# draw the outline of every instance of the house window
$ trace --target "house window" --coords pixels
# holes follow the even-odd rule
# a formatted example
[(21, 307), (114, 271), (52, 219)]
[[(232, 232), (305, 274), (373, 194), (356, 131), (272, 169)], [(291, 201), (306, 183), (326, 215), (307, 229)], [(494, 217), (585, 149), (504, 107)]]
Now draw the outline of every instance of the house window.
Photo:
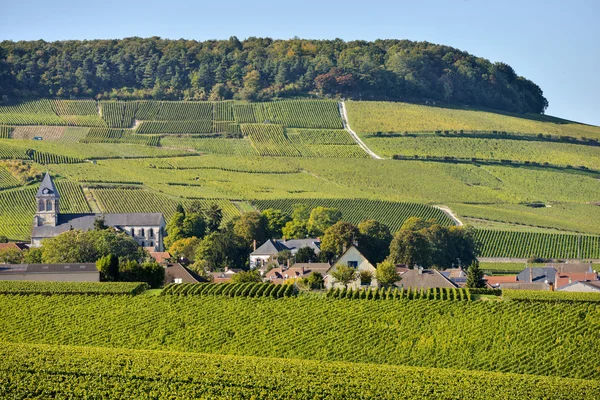
[(358, 266), (358, 262), (356, 261), (348, 261), (348, 267), (355, 268), (359, 267)]
[(52, 211), (52, 202), (49, 200), (47, 200), (46, 203), (46, 211)]
[(182, 278), (174, 278), (173, 282), (177, 284), (181, 284), (182, 282)]

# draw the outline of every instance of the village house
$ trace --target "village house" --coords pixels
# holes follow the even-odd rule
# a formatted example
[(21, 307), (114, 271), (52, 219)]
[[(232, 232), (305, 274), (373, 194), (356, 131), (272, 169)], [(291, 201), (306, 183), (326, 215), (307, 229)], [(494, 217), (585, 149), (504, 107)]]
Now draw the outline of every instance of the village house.
[(273, 268), (267, 271), (261, 271), (264, 280), (277, 284), (283, 283), (290, 279), (301, 279), (306, 278), (316, 272), (320, 273), (324, 277), (331, 266), (329, 263), (295, 263), (292, 267), (288, 268), (284, 266), (282, 267)]
[(73, 229), (77, 229), (86, 231), (94, 228), (94, 222), (101, 217), (106, 225), (129, 235), (142, 247), (148, 247), (160, 252), (164, 250), (163, 243), (166, 224), (162, 213), (115, 213), (97, 214), (93, 213), (79, 214), (60, 214), (60, 195), (50, 175), (47, 172), (36, 195), (36, 212), (33, 222), (32, 234), (32, 247), (39, 247), (44, 239), (51, 238)]
[(242, 269), (233, 269), (225, 268), (225, 270), (224, 271), (216, 272), (212, 272), (211, 274), (213, 279), (213, 283), (228, 283), (232, 281), (232, 276), (242, 271)]
[(434, 269), (424, 269), (421, 267), (411, 269), (402, 274), (402, 279), (395, 285), (405, 289), (410, 288), (457, 288), (458, 286), (449, 278), (439, 271)]
[(254, 250), (250, 255), (250, 269), (259, 268), (266, 265), (271, 261), (276, 260), (277, 254), (282, 251), (289, 250), (293, 256), (301, 247), (308, 247), (313, 249), (317, 256), (320, 252), (320, 238), (292, 239), (288, 240), (284, 239), (269, 239), (259, 247), (254, 249)]
[(558, 291), (565, 292), (583, 292), (596, 293), (600, 293), (600, 283), (599, 279), (594, 281), (578, 281), (570, 283), (558, 289)]
[(372, 277), (371, 281), (367, 283), (361, 282), (358, 276), (346, 286), (349, 288), (356, 289), (363, 287), (378, 287), (378, 283), (376, 277), (375, 278), (376, 269), (356, 247), (353, 245), (349, 247), (335, 263), (335, 264), (328, 269), (324, 278), (326, 288), (329, 289), (333, 287), (344, 287), (344, 285), (336, 281), (332, 274), (339, 266), (343, 265), (356, 269), (357, 275), (362, 271), (367, 271), (371, 273)]
[(207, 280), (201, 279), (194, 273), (178, 263), (164, 263), (165, 271), (165, 284), (174, 283), (180, 284), (181, 283), (196, 283)]

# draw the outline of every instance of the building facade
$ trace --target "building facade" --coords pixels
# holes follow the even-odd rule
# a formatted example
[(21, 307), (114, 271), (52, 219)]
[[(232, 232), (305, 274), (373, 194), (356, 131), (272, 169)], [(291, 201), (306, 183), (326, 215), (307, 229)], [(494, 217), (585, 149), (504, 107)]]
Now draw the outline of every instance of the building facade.
[(85, 231), (93, 229), (97, 219), (104, 219), (104, 224), (130, 236), (141, 246), (153, 251), (164, 251), (163, 241), (166, 223), (162, 213), (115, 213), (97, 214), (93, 213), (79, 214), (60, 214), (60, 195), (50, 175), (47, 172), (36, 195), (36, 213), (34, 217), (31, 238), (33, 247), (39, 247), (44, 239), (55, 237), (62, 233), (73, 229), (77, 229)]

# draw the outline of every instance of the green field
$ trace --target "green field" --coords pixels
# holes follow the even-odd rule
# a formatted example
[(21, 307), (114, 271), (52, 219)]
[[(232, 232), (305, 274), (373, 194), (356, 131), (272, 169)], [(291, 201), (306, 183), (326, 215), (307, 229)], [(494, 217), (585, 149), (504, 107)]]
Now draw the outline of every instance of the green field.
[(361, 102), (351, 101), (346, 103), (351, 128), (359, 133), (388, 133), (454, 131), (467, 131), (490, 132), (494, 131), (530, 134), (546, 134), (579, 138), (600, 139), (600, 127), (581, 124), (546, 116), (529, 114), (523, 115), (515, 115), (501, 114), (488, 111), (434, 107), (404, 103), (380, 102)]
[[(224, 202), (230, 217), (250, 208), (249, 201), (266, 201), (290, 204), (300, 199), (311, 204), (336, 199), (360, 199), (383, 202), (449, 206), (459, 217), (479, 228), (523, 232), (600, 234), (600, 215), (597, 204), (600, 182), (594, 174), (567, 169), (566, 165), (596, 169), (600, 167), (600, 146), (540, 141), (536, 134), (594, 138), (599, 135), (599, 128), (543, 116), (516, 116), (479, 111), (420, 106), (401, 103), (347, 102), (350, 124), (376, 153), (385, 156), (453, 157), (516, 161), (527, 165), (454, 164), (446, 162), (382, 160), (371, 160), (343, 128), (337, 102), (317, 100), (290, 100), (267, 103), (220, 102), (116, 101), (74, 101), (42, 100), (6, 106), (0, 110), (0, 123), (6, 124), (0, 140), (0, 158), (22, 160), (100, 193), (96, 201), (104, 211), (157, 211), (170, 215), (178, 202), (186, 203), (195, 198), (204, 199), (234, 200), (238, 206)], [(396, 211), (394, 207), (382, 206), (367, 208), (360, 201), (340, 206), (347, 218), (355, 222), (364, 217), (379, 218), (395, 230), (410, 213), (421, 216), (420, 211)], [(26, 238), (31, 212), (18, 211), (8, 224), (0, 227), (0, 234), (8, 232), (11, 238)], [(521, 140), (506, 139), (490, 133), (490, 138), (443, 137), (445, 130), (477, 131), (485, 137), (486, 132), (498, 131), (524, 135)], [(32, 209), (17, 197), (6, 196), (3, 220), (10, 211)], [(442, 131), (441, 135), (421, 133), (413, 136), (375, 136), (375, 132)], [(5, 173), (0, 176), (0, 187), (5, 191), (14, 186), (14, 180)], [(162, 126), (155, 134), (142, 134), (146, 123)], [(91, 123), (86, 127), (73, 127), (85, 118), (95, 118), (104, 124)], [(525, 242), (525, 252), (535, 250), (535, 243)], [(573, 254), (573, 248), (568, 248), (553, 255)], [(547, 205), (539, 208), (528, 207), (532, 202)], [(565, 169), (543, 167), (545, 162)], [(136, 191), (121, 185), (135, 185)], [(513, 254), (515, 250), (507, 248), (505, 254)], [(39, 136), (44, 140), (27, 140)]]
[(598, 380), (600, 376), (595, 359), (589, 356), (598, 345), (598, 305), (591, 303), (545, 302), (473, 302), (440, 300), (352, 300), (305, 296), (278, 299), (210, 296), (112, 296), (34, 295), (24, 296), (2, 295), (0, 299), (0, 312), (4, 317), (0, 329), (1, 336), (13, 343), (62, 344), (144, 350), (157, 350), (328, 361), (335, 361), (503, 372)]

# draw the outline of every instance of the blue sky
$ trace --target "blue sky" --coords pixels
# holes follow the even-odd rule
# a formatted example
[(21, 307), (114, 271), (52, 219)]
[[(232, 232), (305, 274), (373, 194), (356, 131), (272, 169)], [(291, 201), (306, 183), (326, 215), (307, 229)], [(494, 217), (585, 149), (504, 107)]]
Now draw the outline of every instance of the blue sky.
[(472, 0), (322, 1), (308, 0), (291, 2), (268, 0), (185, 1), (125, 0), (80, 1), (0, 0), (0, 40), (47, 40), (121, 38), (130, 36), (197, 39), (225, 39), (235, 35), (241, 39), (251, 36), (278, 38), (302, 37), (316, 39), (373, 40), (379, 38), (421, 40), (453, 46), (481, 57), (510, 64), (518, 73), (536, 82), (543, 90), (550, 103), (548, 114), (600, 126), (600, 22), (600, 0), (512, 0), (496, 1)]

